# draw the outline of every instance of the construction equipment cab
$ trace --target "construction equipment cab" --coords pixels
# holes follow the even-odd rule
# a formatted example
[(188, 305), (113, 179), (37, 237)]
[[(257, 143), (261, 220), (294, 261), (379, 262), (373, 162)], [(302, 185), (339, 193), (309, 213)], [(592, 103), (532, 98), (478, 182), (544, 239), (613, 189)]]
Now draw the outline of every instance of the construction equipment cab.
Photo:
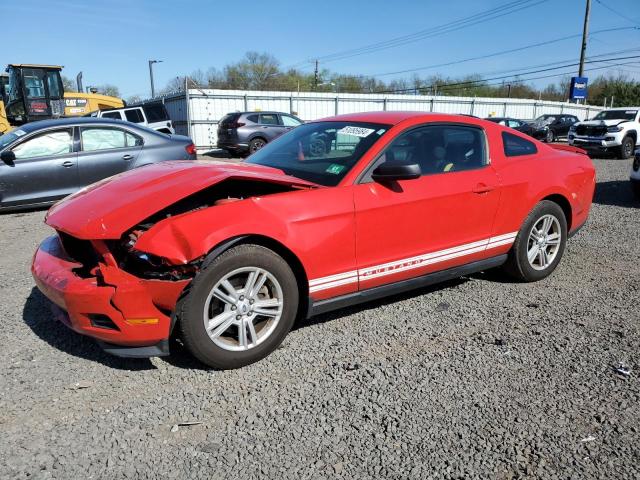
[(0, 134), (5, 133), (13, 127), (34, 121), (67, 116), (81, 116), (99, 109), (120, 108), (124, 106), (124, 102), (118, 98), (95, 93), (65, 92), (61, 76), (62, 67), (53, 65), (9, 64), (6, 70), (7, 75), (0, 78), (0, 93), (2, 93), (2, 105), (0, 105)]
[(7, 68), (8, 75), (4, 89), (4, 101), (7, 121), (12, 126), (20, 125), (33, 121), (63, 116), (65, 107), (64, 98), (64, 90), (60, 73), (62, 67), (56, 66), (17, 64), (10, 64)]

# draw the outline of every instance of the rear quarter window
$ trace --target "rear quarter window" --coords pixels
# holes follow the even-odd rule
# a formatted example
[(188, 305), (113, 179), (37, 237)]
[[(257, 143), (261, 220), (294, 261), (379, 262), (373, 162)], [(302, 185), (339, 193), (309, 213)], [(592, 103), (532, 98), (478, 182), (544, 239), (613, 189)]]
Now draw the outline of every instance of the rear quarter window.
[(510, 157), (529, 155), (537, 153), (537, 146), (532, 142), (519, 136), (506, 132), (502, 132), (503, 147), (505, 156)]
[(143, 109), (147, 118), (147, 122), (150, 123), (161, 122), (170, 120), (169, 116), (164, 105), (160, 103), (153, 104), (145, 105), (144, 104)]

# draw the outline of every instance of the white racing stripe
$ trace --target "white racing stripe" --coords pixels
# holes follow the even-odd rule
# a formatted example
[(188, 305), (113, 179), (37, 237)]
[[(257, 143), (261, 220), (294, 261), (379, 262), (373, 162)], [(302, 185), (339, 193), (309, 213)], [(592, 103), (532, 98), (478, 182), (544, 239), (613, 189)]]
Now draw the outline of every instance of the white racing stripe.
[(381, 277), (446, 261), (501, 246), (512, 244), (518, 232), (512, 232), (487, 239), (463, 245), (425, 254), (374, 266), (310, 280), (309, 287), (311, 293), (349, 284)]

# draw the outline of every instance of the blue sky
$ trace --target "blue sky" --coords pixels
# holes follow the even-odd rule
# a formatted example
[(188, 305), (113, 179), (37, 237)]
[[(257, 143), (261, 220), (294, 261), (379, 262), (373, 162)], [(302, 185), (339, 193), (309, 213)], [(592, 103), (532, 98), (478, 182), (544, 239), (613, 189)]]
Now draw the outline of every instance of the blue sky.
[[(248, 50), (265, 51), (276, 56), (284, 66), (390, 39), (440, 25), (505, 4), (511, 0), (366, 0), (305, 2), (301, 0), (243, 1), (93, 0), (26, 0), (12, 2), (4, 1), (2, 7), (3, 18), (18, 20), (2, 22), (5, 41), (4, 63), (48, 63), (65, 65), (65, 76), (72, 78), (82, 69), (85, 85), (110, 83), (118, 86), (123, 97), (149, 95), (148, 59), (155, 58), (164, 62), (155, 66), (156, 86), (161, 87), (175, 76), (213, 67), (221, 69), (225, 64), (239, 60)], [(585, 0), (540, 0), (540, 4), (506, 16), (450, 33), (373, 53), (320, 64), (325, 68), (344, 73), (377, 74), (448, 62), (518, 47), (581, 33)], [(637, 47), (638, 51), (613, 56), (640, 55), (640, 12), (638, 0), (593, 0), (590, 31), (621, 27), (639, 28), (592, 35), (588, 56)], [(424, 76), (436, 73), (453, 76), (471, 73), (490, 73), (566, 60), (578, 61), (580, 38), (576, 37), (556, 43), (506, 55), (417, 72)], [(640, 58), (636, 64), (610, 68), (612, 72), (623, 70), (630, 76), (640, 79)], [(541, 87), (557, 78), (532, 82)], [(300, 64), (304, 70), (313, 70), (309, 62)], [(612, 8), (630, 19), (625, 19), (604, 7)], [(600, 70), (590, 76), (608, 71)]]

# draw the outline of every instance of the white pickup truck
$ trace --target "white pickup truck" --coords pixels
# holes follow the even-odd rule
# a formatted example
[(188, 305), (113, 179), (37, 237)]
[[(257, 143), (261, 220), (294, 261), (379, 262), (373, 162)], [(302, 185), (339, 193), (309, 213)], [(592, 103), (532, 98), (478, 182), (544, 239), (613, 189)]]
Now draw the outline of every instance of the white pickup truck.
[(640, 143), (640, 107), (625, 107), (605, 110), (599, 113), (591, 120), (576, 123), (570, 127), (568, 138), (569, 145), (582, 148), (591, 153), (614, 152), (620, 159), (628, 159), (633, 155), (636, 148)]

